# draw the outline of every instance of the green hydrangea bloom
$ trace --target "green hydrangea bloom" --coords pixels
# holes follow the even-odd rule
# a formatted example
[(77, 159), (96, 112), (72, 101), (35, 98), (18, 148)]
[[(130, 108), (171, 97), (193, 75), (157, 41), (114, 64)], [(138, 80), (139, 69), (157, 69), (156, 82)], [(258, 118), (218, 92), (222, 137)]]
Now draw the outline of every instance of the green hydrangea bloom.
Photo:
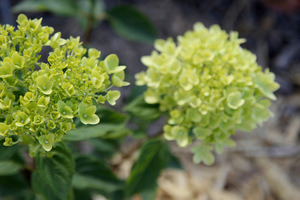
[[(62, 39), (60, 33), (56, 33), (51, 36), (54, 31), (52, 27), (44, 26), (41, 25), (42, 19), (37, 19), (29, 20), (25, 15), (21, 14), (17, 18), (18, 28), (8, 25), (0, 26), (0, 120), (0, 140), (5, 139), (4, 145), (12, 145), (20, 142), (31, 141), (30, 145), (41, 145), (46, 151), (50, 151), (54, 143), (59, 141), (62, 136), (75, 127), (74, 118), (79, 118), (83, 124), (96, 124), (100, 121), (99, 117), (95, 114), (96, 108), (95, 104), (108, 102), (113, 105), (120, 96), (119, 91), (111, 91), (110, 89), (113, 85), (120, 87), (129, 84), (124, 79), (124, 72), (125, 66), (119, 66), (119, 61), (117, 56), (113, 54), (108, 56), (104, 60), (100, 60), (100, 51), (93, 49), (86, 50), (81, 44), (79, 38)], [(40, 53), (45, 46), (49, 46), (52, 49), (47, 58), (47, 63), (40, 60)]]
[(155, 45), (156, 50), (149, 56), (144, 56), (141, 60), (148, 68), (146, 72), (141, 72), (136, 75), (136, 85), (146, 85), (148, 89), (144, 95), (146, 102), (150, 104), (159, 103), (161, 112), (166, 112), (169, 117), (167, 123), (164, 127), (164, 137), (169, 140), (176, 140), (179, 146), (187, 146), (196, 138), (200, 144), (192, 149), (195, 163), (203, 161), (207, 164), (212, 164), (214, 160), (212, 152), (214, 148), (220, 154), (225, 146), (234, 146), (234, 142), (229, 137), (237, 130), (250, 131), (273, 114), (268, 109), (271, 100), (276, 100), (274, 93), (280, 86), (274, 81), (275, 75), (267, 70), (263, 72), (261, 67), (256, 62), (256, 56), (239, 45), (246, 40), (238, 38), (237, 32), (225, 33), (219, 26), (214, 25), (207, 29), (202, 23), (195, 23), (193, 31), (188, 31), (182, 36), (177, 37), (177, 44), (170, 38), (166, 40), (156, 40)]

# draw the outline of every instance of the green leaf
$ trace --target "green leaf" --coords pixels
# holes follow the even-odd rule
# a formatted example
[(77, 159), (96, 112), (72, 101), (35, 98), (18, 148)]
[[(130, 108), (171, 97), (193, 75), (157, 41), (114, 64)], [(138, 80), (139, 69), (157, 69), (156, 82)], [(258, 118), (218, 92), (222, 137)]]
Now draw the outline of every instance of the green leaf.
[(170, 160), (167, 166), (169, 168), (178, 169), (182, 170), (183, 168), (179, 159), (172, 153), (171, 152)]
[[(71, 152), (65, 144), (61, 142), (61, 143), (56, 144), (56, 146), (52, 149), (51, 153), (45, 154), (45, 152), (41, 151), (37, 153), (36, 160), (37, 171), (33, 174), (32, 179), (33, 187), (36, 193), (43, 197), (47, 200), (53, 199), (62, 200), (70, 199), (71, 185), (72, 179), (74, 172), (74, 160)], [(51, 155), (51, 157), (45, 156), (47, 155)]]
[(10, 175), (15, 174), (22, 168), (22, 164), (21, 166), (20, 164), (13, 161), (8, 160), (6, 161), (0, 161), (0, 176), (6, 175)]
[(96, 113), (101, 119), (101, 123), (99, 124), (126, 124), (128, 120), (128, 116), (115, 111), (105, 106), (99, 106), (97, 109)]
[(141, 193), (142, 199), (145, 200), (154, 200), (156, 196), (156, 187), (152, 187), (154, 188), (149, 188)]
[(111, 158), (119, 148), (122, 140), (121, 138), (115, 139), (106, 139), (98, 138), (95, 138), (88, 140), (88, 142), (93, 148), (93, 155), (97, 156), (97, 158), (104, 160), (108, 158)]
[(135, 99), (127, 105), (124, 109), (125, 111), (130, 113), (134, 115), (143, 120), (148, 121), (153, 121), (159, 118), (162, 114), (159, 110), (159, 105), (157, 104), (147, 104), (144, 99), (144, 97), (145, 96), (141, 95)]
[(78, 174), (75, 174), (73, 181), (73, 185), (75, 188), (82, 189), (92, 189), (103, 190), (109, 192), (111, 192), (116, 190), (120, 187), (113, 184), (111, 185), (109, 184), (105, 181), (99, 179), (99, 180), (93, 177), (86, 176)]
[(19, 174), (7, 176), (0, 176), (0, 195), (1, 199), (7, 199), (20, 200), (31, 199), (24, 196), (30, 196), (30, 192), (28, 187), (28, 183), (24, 178), (24, 177), (20, 172)]
[(22, 155), (20, 153), (20, 146), (16, 145), (7, 147), (8, 146), (4, 146), (1, 142), (0, 147), (0, 160), (3, 161), (7, 160), (11, 160), (18, 163), (23, 164), (24, 164), (24, 161)]
[(119, 190), (114, 192), (106, 197), (109, 199), (110, 200), (116, 200), (125, 199), (125, 193), (124, 188), (123, 188)]
[(48, 11), (58, 15), (67, 16), (71, 16), (76, 14), (77, 12), (77, 6), (76, 1), (70, 0), (50, 0), (52, 1), (46, 0), (27, 0), (21, 2), (15, 6), (13, 8), (13, 12), (41, 12)]
[(14, 10), (12, 11), (16, 13), (19, 12), (36, 12), (45, 11), (46, 9), (46, 8), (43, 2), (40, 2), (32, 0), (27, 0), (29, 1), (22, 1), (18, 4), (14, 6), (12, 10)]
[(132, 88), (130, 93), (127, 99), (127, 103), (128, 103), (139, 97), (139, 96), (147, 90), (147, 86), (143, 85), (144, 86), (138, 86), (134, 85)]
[(74, 141), (72, 142), (84, 140), (97, 137), (106, 138), (114, 138), (121, 137), (130, 133), (130, 130), (125, 128), (124, 127), (123, 125), (119, 125), (103, 124), (100, 123), (100, 125), (93, 126), (89, 126), (85, 127), (83, 126), (67, 133), (62, 139), (66, 141)]
[(121, 5), (114, 7), (108, 11), (108, 19), (114, 31), (120, 35), (121, 36), (125, 38), (133, 41), (146, 42), (152, 43), (156, 38), (156, 31), (153, 25), (149, 19), (142, 13), (133, 7), (126, 5)]
[(32, 175), (31, 179), (32, 183), (32, 186), (35, 191), (35, 196), (36, 196), (38, 200), (44, 200), (59, 199), (63, 200), (57, 196), (53, 190), (53, 189), (48, 186), (48, 184), (46, 184), (44, 179), (42, 178), (38, 172), (34, 172)]
[(88, 126), (81, 126), (78, 128), (67, 133), (63, 138), (63, 140), (68, 141), (79, 141), (97, 137), (106, 138), (117, 138), (121, 137), (130, 133), (131, 131), (125, 127), (126, 124), (128, 120), (128, 117), (104, 106), (99, 106), (97, 109), (96, 114), (101, 120), (102, 121), (98, 124), (100, 125)]
[(82, 190), (91, 190), (96, 191), (105, 196), (112, 194), (112, 193), (121, 189), (124, 187), (124, 182), (118, 179), (105, 163), (90, 156), (83, 156), (83, 155), (76, 158), (76, 173), (73, 180), (72, 185), (73, 183), (74, 188)]
[(156, 188), (157, 186), (156, 181), (159, 176), (161, 171), (166, 167), (168, 163), (170, 158), (170, 154), (168, 146), (166, 142), (159, 139), (154, 139), (149, 141), (142, 146), (138, 160), (134, 164), (131, 171), (129, 178), (127, 179), (126, 188), (127, 196), (129, 197), (137, 193), (146, 192), (150, 189)]
[(94, 3), (94, 9), (93, 16), (94, 16), (96, 20), (101, 20), (103, 13), (104, 15), (105, 9), (105, 2), (104, 4), (103, 0), (96, 0)]
[[(103, 1), (104, 0), (77, 0), (78, 8), (79, 10), (80, 8), (80, 13), (86, 16), (90, 15), (97, 20), (101, 20), (105, 11), (105, 5)], [(82, 19), (82, 16), (78, 16), (81, 17)]]
[(86, 190), (79, 190), (76, 189), (75, 188), (74, 193), (75, 200), (92, 200), (92, 198), (90, 192)]

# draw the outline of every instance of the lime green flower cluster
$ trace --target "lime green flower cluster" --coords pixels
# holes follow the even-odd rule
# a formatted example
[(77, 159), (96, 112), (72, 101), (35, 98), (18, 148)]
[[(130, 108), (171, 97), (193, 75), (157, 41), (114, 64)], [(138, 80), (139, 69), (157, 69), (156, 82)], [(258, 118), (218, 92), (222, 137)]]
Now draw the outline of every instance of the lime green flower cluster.
[[(46, 151), (50, 151), (54, 142), (60, 141), (61, 137), (75, 127), (73, 119), (77, 117), (84, 124), (97, 124), (100, 120), (96, 113), (96, 103), (105, 103), (107, 100), (112, 106), (120, 96), (120, 92), (116, 90), (109, 90), (113, 86), (120, 87), (129, 84), (124, 79), (124, 72), (125, 66), (119, 66), (118, 58), (115, 54), (110, 55), (103, 60), (99, 62), (100, 52), (94, 49), (87, 50), (80, 45), (79, 38), (62, 39), (59, 33), (49, 36), (54, 32), (53, 27), (41, 26), (41, 19), (28, 20), (26, 16), (22, 14), (17, 18), (18, 28), (8, 25), (0, 26), (0, 139), (5, 139), (4, 144), (9, 146), (19, 142), (30, 144), (40, 144)], [(53, 49), (49, 54), (46, 62), (40, 61), (41, 50)]]
[(238, 38), (237, 32), (226, 33), (215, 24), (208, 29), (200, 23), (195, 23), (193, 31), (186, 32), (183, 36), (178, 36), (178, 45), (170, 38), (166, 40), (159, 39), (154, 43), (157, 51), (153, 51), (151, 55), (142, 57), (142, 63), (148, 67), (147, 71), (136, 75), (137, 85), (147, 85), (148, 89), (145, 93), (145, 101), (150, 104), (159, 103), (161, 112), (167, 112), (169, 117), (167, 123), (164, 127), (164, 137), (169, 140), (176, 140), (179, 146), (184, 147), (189, 145), (193, 139), (198, 139), (200, 144), (192, 148), (194, 155), (194, 162), (203, 162), (211, 165), (214, 161), (214, 155), (210, 152), (214, 149), (220, 154), (225, 146), (233, 146), (234, 142), (230, 138), (236, 129), (250, 131), (269, 117), (271, 113), (268, 109), (271, 100), (277, 99), (272, 93), (280, 87), (274, 80), (274, 74), (268, 71), (262, 72), (261, 67), (257, 65), (255, 55), (239, 46), (246, 40)]

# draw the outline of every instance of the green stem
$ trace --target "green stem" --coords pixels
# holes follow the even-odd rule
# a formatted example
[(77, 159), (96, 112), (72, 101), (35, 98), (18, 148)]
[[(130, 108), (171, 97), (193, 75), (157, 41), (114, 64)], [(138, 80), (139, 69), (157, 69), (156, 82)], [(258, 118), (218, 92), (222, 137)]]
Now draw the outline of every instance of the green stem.
[(86, 27), (84, 31), (83, 40), (83, 45), (85, 45), (86, 46), (89, 42), (90, 40), (93, 27), (94, 21), (93, 17), (90, 14), (88, 17), (88, 22)]
[(101, 21), (106, 18), (106, 15), (104, 14), (98, 15), (100, 16), (95, 16), (94, 13), (95, 5), (95, 1), (91, 1), (91, 5), (89, 14), (86, 15), (88, 16), (85, 16), (87, 20), (87, 26), (85, 28), (83, 36), (83, 45), (85, 46), (89, 43), (95, 22), (100, 21)]

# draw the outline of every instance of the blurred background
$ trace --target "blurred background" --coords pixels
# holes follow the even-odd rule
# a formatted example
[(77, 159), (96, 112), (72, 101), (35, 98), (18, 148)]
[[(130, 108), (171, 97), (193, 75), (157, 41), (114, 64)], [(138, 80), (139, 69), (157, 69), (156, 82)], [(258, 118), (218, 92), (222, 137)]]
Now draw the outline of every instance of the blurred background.
[[(122, 99), (118, 103), (120, 107), (126, 102), (134, 83), (134, 74), (146, 69), (139, 60), (144, 55), (149, 55), (153, 49), (153, 42), (155, 38), (175, 38), (193, 27), (194, 22), (201, 22), (207, 26), (218, 24), (226, 31), (238, 31), (240, 36), (248, 41), (242, 46), (256, 54), (258, 63), (264, 68), (268, 68), (275, 73), (277, 82), (281, 85), (280, 89), (276, 92), (277, 100), (272, 106), (274, 117), (250, 133), (239, 133), (234, 136), (238, 146), (218, 156), (214, 166), (196, 165), (192, 163), (192, 156), (188, 149), (181, 149), (171, 142), (173, 152), (178, 156), (185, 170), (175, 169), (165, 170), (158, 181), (159, 189), (156, 200), (233, 200), (237, 199), (254, 200), (300, 200), (300, 143), (299, 139), (300, 125), (300, 0), (130, 0), (4, 0), (0, 0), (0, 23), (16, 25), (15, 21), (18, 14), (22, 12), (30, 18), (43, 18), (43, 25), (52, 26), (56, 32), (61, 32), (63, 38), (80, 36), (87, 47), (93, 47), (99, 49), (104, 57), (112, 53), (117, 54), (121, 63), (127, 66), (127, 79), (132, 85), (122, 90)], [(123, 154), (129, 153), (125, 158), (117, 155), (113, 158), (112, 162), (118, 175), (123, 178), (127, 177), (131, 166), (136, 157), (136, 151), (130, 151), (134, 141), (125, 143), (122, 148)], [(104, 199), (98, 195), (94, 199)]]

